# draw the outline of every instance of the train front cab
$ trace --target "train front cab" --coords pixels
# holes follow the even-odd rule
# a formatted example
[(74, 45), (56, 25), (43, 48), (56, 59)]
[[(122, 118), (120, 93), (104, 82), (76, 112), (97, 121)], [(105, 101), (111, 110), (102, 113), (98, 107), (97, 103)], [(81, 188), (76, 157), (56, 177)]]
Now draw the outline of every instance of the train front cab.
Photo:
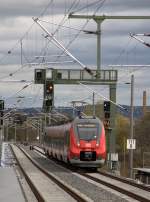
[(106, 156), (106, 148), (105, 137), (105, 133), (103, 125), (99, 119), (98, 118), (84, 119), (76, 118), (71, 128), (70, 133), (70, 141), (69, 156), (69, 160), (72, 165), (75, 165), (81, 167), (100, 167), (104, 164)]

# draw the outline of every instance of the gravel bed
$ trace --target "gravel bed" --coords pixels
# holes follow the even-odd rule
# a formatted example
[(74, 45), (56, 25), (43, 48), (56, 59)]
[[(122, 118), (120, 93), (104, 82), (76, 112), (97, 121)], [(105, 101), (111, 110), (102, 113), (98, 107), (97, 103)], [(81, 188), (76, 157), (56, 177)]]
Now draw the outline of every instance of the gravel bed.
[(1, 162), (1, 167), (5, 168), (6, 167), (11, 167), (15, 165), (16, 163), (16, 161), (14, 155), (12, 153), (9, 143), (5, 142), (2, 143), (2, 147)]
[(61, 167), (50, 160), (45, 158), (44, 158), (35, 152), (34, 151), (30, 151), (28, 147), (25, 147), (25, 148), (28, 152), (34, 159), (38, 161), (38, 163), (42, 164), (42, 166), (65, 182), (69, 185), (78, 190), (85, 195), (90, 198), (95, 202), (119, 202), (136, 201), (132, 199), (124, 196), (125, 195), (119, 194), (119, 193), (108, 188), (104, 188), (104, 185), (100, 186), (96, 183), (91, 183), (90, 180), (86, 180), (82, 177), (78, 177), (78, 176), (67, 169)]

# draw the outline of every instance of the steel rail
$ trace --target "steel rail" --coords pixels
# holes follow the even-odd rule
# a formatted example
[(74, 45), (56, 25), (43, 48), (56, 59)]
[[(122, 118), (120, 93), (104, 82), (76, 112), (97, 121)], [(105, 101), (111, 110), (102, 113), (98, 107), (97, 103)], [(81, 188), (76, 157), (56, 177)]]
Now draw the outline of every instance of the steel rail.
[(150, 192), (150, 187), (145, 186), (141, 184), (138, 184), (133, 181), (130, 180), (123, 177), (119, 177), (112, 174), (106, 172), (98, 171), (98, 173), (107, 177), (110, 177), (111, 178), (119, 181), (133, 186), (141, 189), (146, 191)]
[[(45, 169), (34, 160), (31, 157), (26, 151), (19, 146), (17, 146), (26, 157), (32, 162), (35, 167), (36, 167), (50, 179), (55, 183), (66, 192), (70, 195), (76, 200), (79, 202), (86, 202), (91, 201), (87, 199), (82, 196), (81, 196), (68, 186), (63, 183), (53, 176)], [(42, 199), (41, 202), (43, 202)]]
[(123, 187), (119, 187), (114, 184), (112, 184), (103, 180), (97, 178), (89, 175), (85, 173), (79, 173), (80, 175), (85, 177), (91, 180), (100, 184), (102, 184), (110, 188), (119, 192), (128, 196), (141, 202), (149, 202), (150, 200), (145, 198), (146, 197), (144, 197), (140, 195), (138, 195), (129, 190), (125, 190)]
[[(141, 189), (145, 191), (146, 191), (150, 192), (150, 187), (148, 187), (142, 184), (138, 184), (135, 182), (126, 178), (122, 177), (116, 176), (110, 173), (102, 171), (97, 171), (96, 173), (100, 174), (101, 175), (105, 175), (103, 176), (109, 177), (111, 178), (119, 181), (133, 186)], [(35, 145), (34, 147), (33, 145), (33, 150), (34, 150), (41, 154), (46, 156), (46, 154), (44, 153), (44, 149), (43, 152), (37, 149), (39, 147), (41, 149), (43, 149), (42, 147)], [(63, 167), (65, 166), (63, 165), (62, 165)], [(57, 163), (56, 161), (55, 163)], [(71, 167), (70, 169), (72, 169)], [(73, 170), (74, 172), (74, 169)], [(79, 173), (80, 175), (80, 172)]]
[(45, 202), (44, 198), (42, 196), (32, 181), (28, 176), (23, 168), (16, 155), (11, 145), (10, 145), (13, 155), (14, 155), (18, 165), (22, 172), (26, 180), (30, 187), (36, 198), (39, 202)]

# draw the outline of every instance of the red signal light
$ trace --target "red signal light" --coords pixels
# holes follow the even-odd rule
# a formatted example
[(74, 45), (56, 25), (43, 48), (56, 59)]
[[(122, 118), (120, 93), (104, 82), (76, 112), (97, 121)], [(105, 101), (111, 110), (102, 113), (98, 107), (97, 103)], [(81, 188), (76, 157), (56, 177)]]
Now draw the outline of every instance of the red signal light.
[(47, 83), (46, 86), (46, 93), (48, 94), (52, 94), (53, 93), (53, 89), (54, 89), (53, 83)]
[(50, 84), (48, 88), (50, 92), (51, 91), (53, 90), (53, 86), (51, 85)]

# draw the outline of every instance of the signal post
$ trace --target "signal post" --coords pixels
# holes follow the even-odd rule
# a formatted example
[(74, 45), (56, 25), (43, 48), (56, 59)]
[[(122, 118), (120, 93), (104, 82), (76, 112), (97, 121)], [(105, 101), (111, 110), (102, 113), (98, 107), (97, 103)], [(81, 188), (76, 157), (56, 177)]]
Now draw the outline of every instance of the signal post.
[(46, 113), (51, 112), (52, 109), (54, 105), (54, 82), (52, 78), (52, 75), (47, 76), (49, 72), (52, 73), (51, 70), (52, 69), (35, 69), (34, 80), (36, 85), (37, 84), (43, 84), (43, 111)]
[(3, 138), (3, 123), (4, 109), (4, 100), (0, 100), (0, 162), (1, 160), (1, 150)]
[(45, 111), (46, 112), (50, 112), (52, 109), (54, 105), (54, 86), (53, 81), (46, 80), (44, 86), (44, 97), (43, 108)]

